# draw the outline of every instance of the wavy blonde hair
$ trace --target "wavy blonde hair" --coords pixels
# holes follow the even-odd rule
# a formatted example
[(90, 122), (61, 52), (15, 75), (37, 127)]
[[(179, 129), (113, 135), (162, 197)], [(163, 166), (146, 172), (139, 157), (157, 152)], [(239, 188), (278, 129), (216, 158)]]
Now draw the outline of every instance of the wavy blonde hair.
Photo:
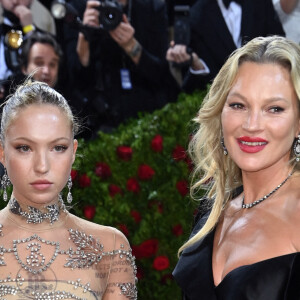
[[(214, 80), (209, 91), (204, 99), (198, 114), (194, 121), (200, 125), (189, 145), (189, 152), (196, 167), (194, 171), (191, 189), (191, 194), (194, 199), (197, 191), (203, 187), (207, 187), (207, 195), (210, 200), (211, 212), (205, 224), (199, 232), (191, 238), (179, 249), (179, 253), (199, 240), (207, 234), (215, 227), (226, 204), (233, 197), (233, 192), (237, 187), (242, 185), (241, 171), (239, 168), (229, 156), (224, 156), (221, 144), (222, 133), (221, 114), (228, 94), (237, 75), (238, 69), (243, 62), (251, 62), (262, 64), (268, 63), (282, 66), (290, 72), (293, 85), (299, 100), (300, 98), (300, 47), (296, 44), (283, 37), (275, 36), (268, 37), (258, 37), (252, 40), (242, 47), (234, 51), (225, 63)], [(290, 162), (295, 171), (300, 171), (300, 165), (296, 163), (291, 150), (291, 158)]]

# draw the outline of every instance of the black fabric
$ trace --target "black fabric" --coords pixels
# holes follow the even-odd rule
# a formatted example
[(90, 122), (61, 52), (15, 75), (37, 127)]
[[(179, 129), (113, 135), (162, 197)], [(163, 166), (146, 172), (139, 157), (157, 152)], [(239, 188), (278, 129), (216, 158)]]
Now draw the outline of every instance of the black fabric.
[[(213, 244), (215, 229), (201, 240), (190, 247), (184, 250), (173, 272), (173, 276), (181, 288), (184, 294), (183, 299), (188, 300), (265, 300), (300, 300), (300, 294), (299, 281), (300, 275), (300, 253), (297, 252), (272, 258), (248, 265), (238, 267), (227, 274), (218, 286), (214, 285), (212, 269), (212, 256)], [(210, 212), (207, 212), (198, 222), (194, 228), (192, 236), (196, 234), (203, 226), (208, 217)]]
[(231, 2), (235, 2), (241, 5), (243, 1), (244, 0), (223, 0), (224, 5), (227, 9), (228, 8)]
[[(78, 32), (66, 27), (66, 36), (71, 37), (66, 42), (66, 50), (71, 83), (70, 84), (73, 94), (77, 94), (75, 87), (85, 96), (80, 99), (86, 99), (85, 103), (74, 101), (75, 97), (70, 97), (71, 101), (81, 110), (84, 106), (91, 109), (90, 115), (94, 114), (98, 122), (99, 127), (106, 126), (115, 127), (129, 118), (137, 117), (139, 112), (150, 112), (163, 106), (168, 102), (176, 100), (179, 89), (169, 70), (168, 62), (165, 57), (168, 46), (168, 22), (165, 3), (160, 0), (132, 0), (131, 23), (135, 30), (135, 36), (143, 48), (139, 64), (135, 65), (131, 59), (107, 33), (103, 31), (99, 32), (91, 42), (91, 62), (89, 67), (85, 68), (80, 64), (76, 51), (76, 47)], [(132, 83), (132, 90), (121, 89), (120, 71), (123, 67), (129, 69)], [(79, 0), (73, 0), (69, 2), (82, 14), (82, 8), (78, 7)], [(107, 109), (103, 114), (101, 110), (103, 102), (107, 103)]]
[[(191, 37), (190, 48), (198, 54), (198, 56), (204, 60), (210, 70), (210, 74), (206, 75), (197, 75), (191, 74), (188, 70), (184, 79), (183, 86), (184, 91), (191, 92), (197, 89), (206, 88), (206, 85), (211, 82), (223, 65), (231, 53), (236, 50), (236, 46), (226, 24), (218, 4), (216, 0), (198, 0), (190, 10), (190, 17)], [(273, 35), (275, 34), (284, 36), (285, 34), (277, 14), (274, 9), (272, 0), (243, 0), (241, 4), (242, 12), (241, 30), (242, 44), (244, 44), (255, 37)]]

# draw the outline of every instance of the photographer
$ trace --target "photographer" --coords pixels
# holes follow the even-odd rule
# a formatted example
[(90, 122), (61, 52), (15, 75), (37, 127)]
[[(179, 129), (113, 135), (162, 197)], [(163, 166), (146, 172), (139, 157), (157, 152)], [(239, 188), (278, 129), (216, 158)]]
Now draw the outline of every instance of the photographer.
[[(234, 1), (222, 0), (198, 0), (190, 10), (190, 16), (191, 40), (189, 45), (182, 45), (172, 42), (166, 56), (167, 60), (173, 63), (182, 64), (188, 62), (190, 65), (188, 71), (183, 74), (184, 79), (182, 87), (185, 92), (192, 92), (196, 89), (206, 88), (206, 85), (212, 81), (230, 54), (242, 45), (253, 38), (259, 36), (266, 36), (275, 34), (280, 35), (285, 35), (284, 31), (275, 11), (271, 0), (238, 0)], [(191, 49), (190, 53), (186, 50)]]
[[(122, 20), (114, 30), (99, 30), (102, 11), (99, 11), (100, 1), (87, 1), (82, 23), (93, 28), (88, 34), (78, 33), (76, 39), (70, 40), (67, 46), (67, 55), (71, 81), (71, 87), (76, 86), (86, 102), (78, 105), (82, 110), (85, 105), (85, 114), (89, 116), (89, 120), (95, 122), (87, 126), (92, 126), (95, 131), (100, 130), (108, 131), (130, 118), (137, 116), (139, 112), (152, 111), (163, 106), (168, 102), (176, 100), (178, 88), (169, 70), (168, 63), (164, 57), (168, 46), (168, 23), (165, 3), (160, 0), (127, 0), (117, 1), (122, 5), (123, 13)], [(80, 6), (74, 6), (80, 2), (74, 0), (70, 2), (78, 11)], [(76, 41), (76, 47), (74, 47), (74, 41)]]

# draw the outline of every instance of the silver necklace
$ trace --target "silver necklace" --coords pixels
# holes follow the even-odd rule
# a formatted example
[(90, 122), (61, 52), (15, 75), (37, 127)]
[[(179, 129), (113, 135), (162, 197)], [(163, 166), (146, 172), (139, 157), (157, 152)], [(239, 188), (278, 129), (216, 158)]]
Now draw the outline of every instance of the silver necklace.
[(285, 178), (286, 179), (282, 182), (274, 189), (272, 191), (261, 198), (251, 203), (247, 204), (244, 203), (245, 198), (243, 195), (242, 202), (242, 208), (247, 209), (252, 207), (260, 203), (265, 200), (278, 190), (278, 189), (284, 185), (286, 181), (290, 178), (293, 172), (292, 172)]
[(27, 211), (23, 211), (18, 202), (15, 198), (11, 198), (9, 202), (9, 208), (11, 212), (17, 215), (19, 215), (25, 218), (27, 222), (28, 223), (39, 224), (43, 222), (45, 220), (49, 220), (49, 221), (51, 225), (56, 221), (57, 221), (61, 210), (66, 211), (66, 208), (63, 202), (61, 195), (59, 195), (59, 203), (57, 204), (48, 205), (44, 207), (47, 211), (48, 212), (43, 212), (36, 208), (31, 206), (28, 206), (28, 213)]

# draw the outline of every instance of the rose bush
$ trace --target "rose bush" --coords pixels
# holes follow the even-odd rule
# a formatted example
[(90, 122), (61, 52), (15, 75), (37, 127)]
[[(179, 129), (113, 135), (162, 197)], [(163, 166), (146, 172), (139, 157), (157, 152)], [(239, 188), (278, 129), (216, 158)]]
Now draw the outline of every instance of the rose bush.
[(80, 216), (100, 224), (116, 227), (126, 235), (131, 245), (136, 258), (139, 280), (138, 285), (139, 299), (168, 300), (181, 300), (181, 293), (177, 285), (173, 280), (171, 274), (178, 260), (177, 249), (188, 239), (193, 223), (193, 213), (198, 205), (189, 199), (189, 182), (192, 163), (186, 152), (189, 141), (196, 127), (191, 121), (195, 116), (199, 108), (204, 93), (196, 93), (192, 95), (182, 94), (176, 103), (169, 103), (163, 108), (151, 114), (141, 115), (139, 119), (131, 121), (122, 125), (111, 134), (99, 132), (99, 137), (87, 143), (79, 141), (78, 155), (72, 172), (73, 184), (72, 192), (75, 204), (72, 212)]

